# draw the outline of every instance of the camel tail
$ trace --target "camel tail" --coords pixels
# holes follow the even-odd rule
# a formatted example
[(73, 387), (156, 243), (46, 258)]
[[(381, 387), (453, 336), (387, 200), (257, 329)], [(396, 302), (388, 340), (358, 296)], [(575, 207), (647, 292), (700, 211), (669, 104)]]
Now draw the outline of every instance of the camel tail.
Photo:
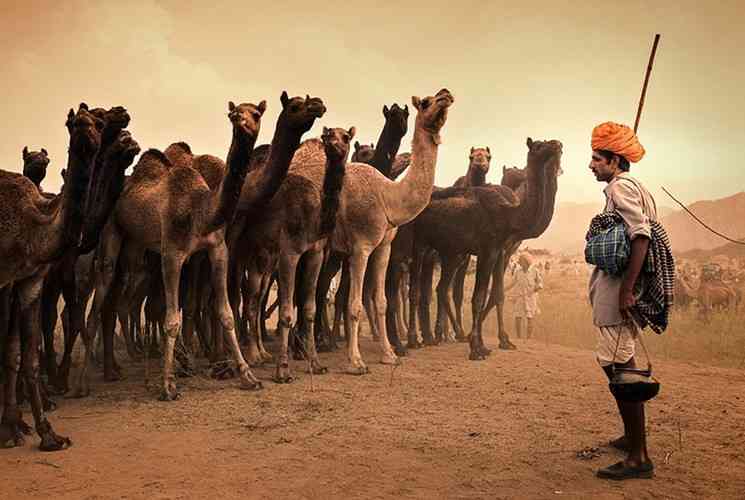
[(327, 235), (333, 232), (335, 226), (337, 214), (340, 202), (340, 195), (345, 174), (345, 164), (330, 161), (326, 168), (322, 192), (320, 231), (321, 235)]

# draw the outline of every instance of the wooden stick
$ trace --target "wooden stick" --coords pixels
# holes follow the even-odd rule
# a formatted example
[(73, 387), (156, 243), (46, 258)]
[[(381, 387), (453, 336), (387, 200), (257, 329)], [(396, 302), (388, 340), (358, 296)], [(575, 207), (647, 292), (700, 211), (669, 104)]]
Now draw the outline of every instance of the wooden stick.
[(654, 40), (646, 72), (645, 78), (641, 95), (637, 111), (634, 128), (634, 132), (637, 132), (641, 114), (645, 100), (646, 92), (655, 56), (658, 44), (660, 38), (660, 34), (656, 34)]

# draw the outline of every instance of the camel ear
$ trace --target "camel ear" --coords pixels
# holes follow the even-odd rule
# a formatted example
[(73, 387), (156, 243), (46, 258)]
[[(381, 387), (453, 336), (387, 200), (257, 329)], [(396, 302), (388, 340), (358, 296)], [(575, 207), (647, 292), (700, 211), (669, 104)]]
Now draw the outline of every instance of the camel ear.
[(384, 105), (383, 108), (383, 114), (385, 118), (388, 118), (390, 112), (388, 107), (386, 106), (388, 105)]
[(262, 100), (257, 107), (258, 111), (263, 115), (266, 110), (267, 106), (266, 101), (264, 100)]
[(355, 151), (359, 150), (360, 148), (360, 143), (357, 141), (355, 141), (354, 144)]
[(412, 96), (412, 104), (418, 111), (420, 108), (420, 104), (421, 100), (420, 98), (416, 96)]
[(89, 111), (89, 107), (88, 106), (85, 102), (81, 102), (79, 107), (84, 110)]
[(532, 138), (528, 137), (526, 143), (527, 146), (530, 150), (532, 148), (533, 142)]
[(476, 148), (472, 147), (470, 149), (470, 154), (474, 154), (473, 153), (475, 149)]
[(329, 133), (329, 129), (328, 128), (324, 126), (323, 128), (322, 135), (324, 135), (324, 136), (328, 134)]
[(281, 103), (284, 109), (286, 107), (290, 100), (288, 95), (286, 91), (283, 91), (283, 92), (280, 98)]
[(68, 121), (72, 121), (75, 115), (75, 113), (73, 109), (71, 107), (68, 113), (67, 118)]
[(355, 136), (356, 132), (356, 129), (353, 125), (348, 131), (350, 141)]
[(404, 110), (405, 113), (408, 117), (409, 112), (408, 105), (405, 105)]
[(41, 152), (45, 155), (48, 156), (48, 153), (46, 149), (45, 148), (41, 148)]
[(229, 101), (228, 104), (228, 108), (230, 112), (234, 111), (236, 106), (235, 105), (233, 102), (234, 101)]
[(491, 154), (490, 151), (490, 149), (487, 145), (486, 149), (487, 153)]
[(22, 153), (22, 158), (25, 160), (27, 158), (28, 154), (28, 150), (27, 146), (24, 146)]
[(503, 165), (502, 170), (503, 168), (503, 176), (506, 173), (507, 169), (506, 165)]
[(66, 175), (66, 169), (63, 168), (60, 173), (63, 180), (64, 182)]

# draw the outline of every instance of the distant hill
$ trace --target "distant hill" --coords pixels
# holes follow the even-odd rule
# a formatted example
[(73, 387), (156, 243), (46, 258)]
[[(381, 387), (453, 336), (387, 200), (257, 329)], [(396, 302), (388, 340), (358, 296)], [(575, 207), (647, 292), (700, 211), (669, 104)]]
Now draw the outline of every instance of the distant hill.
[[(584, 247), (584, 236), (591, 218), (603, 208), (603, 200), (596, 203), (559, 203), (556, 208), (550, 226), (540, 238), (526, 242), (526, 246), (545, 248), (555, 253), (577, 254), (582, 252)], [(658, 211), (671, 239), (674, 252), (681, 253), (696, 250), (708, 251), (722, 246), (726, 241), (708, 231), (682, 210), (675, 210), (668, 207), (658, 206)], [(745, 238), (745, 191), (717, 200), (698, 201), (688, 206), (697, 216), (715, 229), (733, 238)], [(732, 252), (737, 252), (740, 248), (735, 248)]]
[[(737, 239), (745, 238), (745, 192), (740, 192), (731, 196), (716, 200), (697, 201), (687, 207), (707, 224), (716, 230), (732, 238)], [(677, 254), (694, 250), (711, 250), (722, 246), (728, 242), (709, 231), (698, 223), (688, 214), (681, 209), (663, 218), (662, 222), (669, 234), (672, 241), (673, 249)]]

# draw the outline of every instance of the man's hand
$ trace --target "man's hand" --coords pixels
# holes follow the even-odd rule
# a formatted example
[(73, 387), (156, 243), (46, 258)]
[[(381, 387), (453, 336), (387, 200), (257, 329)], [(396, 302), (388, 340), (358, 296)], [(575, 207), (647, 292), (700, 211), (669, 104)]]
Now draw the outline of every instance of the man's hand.
[(632, 290), (624, 287), (621, 287), (619, 294), (619, 308), (622, 315), (625, 319), (630, 319), (630, 309), (635, 305), (636, 301)]
[(622, 282), (619, 294), (619, 308), (621, 313), (624, 318), (630, 318), (630, 308), (634, 306), (636, 302), (633, 292), (634, 286), (644, 263), (648, 249), (650, 240), (645, 236), (638, 236), (631, 241), (631, 254), (628, 266)]

